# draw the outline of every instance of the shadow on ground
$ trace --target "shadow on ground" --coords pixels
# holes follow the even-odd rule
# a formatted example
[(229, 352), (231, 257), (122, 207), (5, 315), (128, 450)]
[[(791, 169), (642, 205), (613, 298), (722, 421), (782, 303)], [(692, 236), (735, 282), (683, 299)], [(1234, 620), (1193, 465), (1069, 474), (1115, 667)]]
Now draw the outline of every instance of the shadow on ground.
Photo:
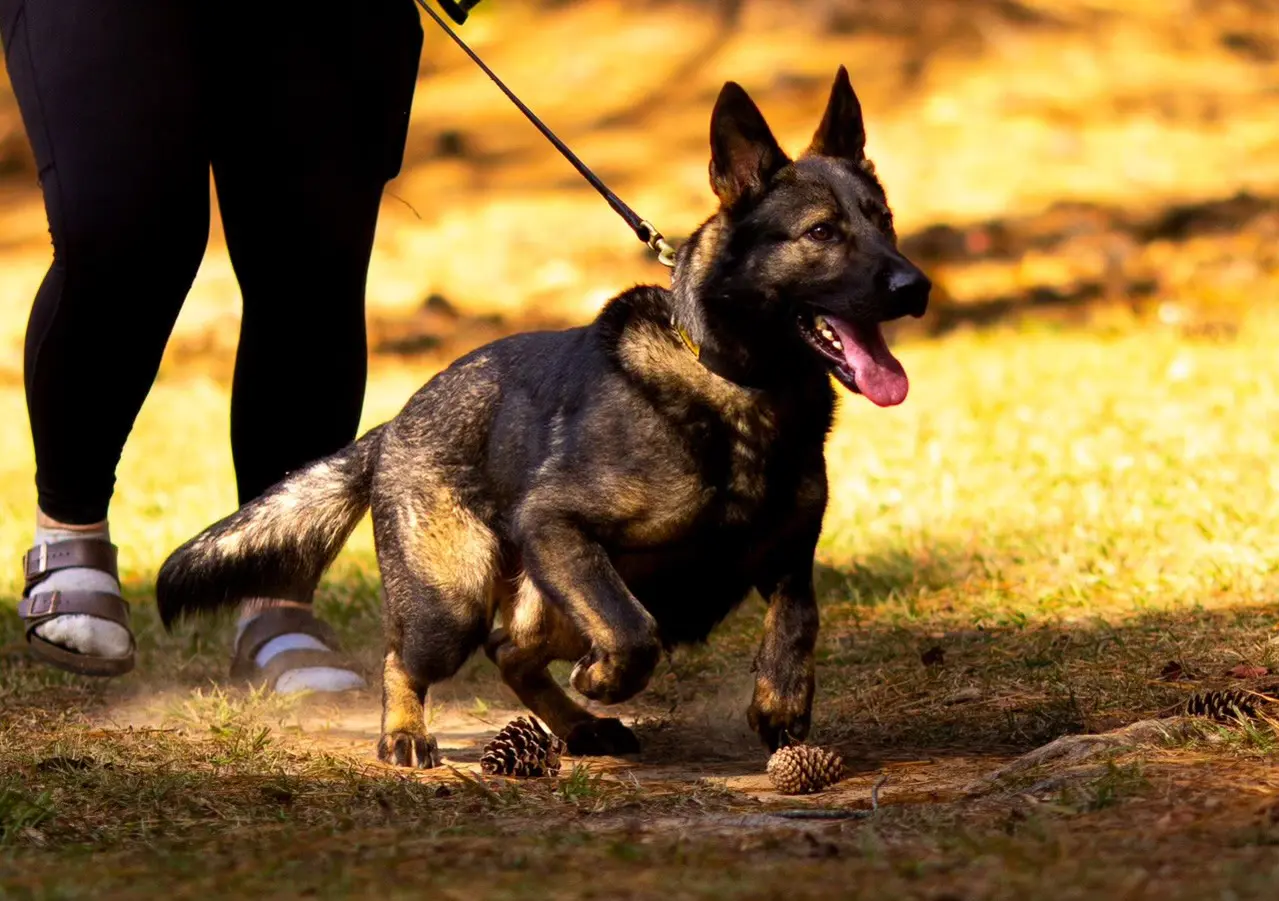
[[(824, 623), (818, 648), (814, 740), (838, 746), (852, 759), (874, 764), (884, 760), (1013, 755), (1066, 734), (1101, 731), (1156, 714), (1198, 688), (1243, 685), (1227, 672), (1243, 662), (1263, 672), (1279, 663), (1275, 611), (1264, 605), (1134, 611), (1104, 615), (1031, 616), (1010, 607), (957, 612), (927, 599), (981, 577), (970, 551), (933, 545), (924, 557), (894, 551), (843, 566), (819, 565), (816, 576)], [(619, 712), (635, 722), (646, 746), (639, 765), (696, 767), (710, 765), (759, 770), (765, 755), (744, 721), (752, 687), (751, 663), (764, 613), (763, 601), (753, 596), (702, 646), (684, 648), (662, 661), (646, 692)], [(27, 662), (16, 615), (7, 604), (0, 613), (5, 652), (0, 668), (0, 711), (43, 710), (51, 717), (90, 715), (121, 704), (136, 712), (151, 709), (145, 725), (155, 726), (188, 694), (223, 690), (233, 625), (226, 617), (179, 624), (173, 635), (164, 634), (148, 601), (134, 604), (140, 651), (138, 670), (109, 684), (65, 675)], [(317, 740), (327, 732), (346, 749), (362, 744), (366, 755), (377, 735), (377, 663), (381, 654), (377, 584), (356, 566), (327, 581), (316, 603), (371, 678), (372, 690), (325, 712), (304, 731)], [(432, 693), (446, 743), (462, 751), (498, 728), (520, 705), (480, 654), (451, 681)], [(1200, 679), (1160, 682), (1160, 673), (1173, 660)], [(136, 600), (150, 595), (149, 584), (130, 584), (126, 592)], [(568, 665), (556, 665), (556, 675), (565, 680)], [(150, 698), (166, 698), (158, 714)], [(473, 764), (474, 753), (458, 759)]]
[[(1145, 842), (1065, 854), (1086, 815), (1126, 836), (1152, 834), (1206, 848), (1262, 849), (1274, 831), (1251, 820), (1249, 787), (1265, 786), (1273, 734), (1240, 728), (1206, 733), (1229, 766), (1217, 767), (1186, 739), (1110, 749), (1104, 759), (1036, 767), (1005, 786), (990, 779), (1019, 754), (1065, 734), (1106, 729), (1155, 715), (1195, 689), (1246, 682), (1225, 675), (1242, 660), (1262, 670), (1276, 662), (1271, 611), (1255, 607), (1175, 609), (1066, 621), (989, 610), (980, 617), (928, 605), (930, 594), (966, 584), (980, 568), (969, 553), (941, 545), (920, 556), (894, 552), (816, 571), (826, 622), (819, 652), (815, 740), (843, 751), (849, 777), (824, 794), (794, 799), (776, 796), (764, 772), (766, 753), (746, 731), (743, 715), (763, 604), (752, 598), (705, 647), (682, 651), (662, 663), (647, 693), (624, 710), (647, 745), (638, 759), (569, 760), (560, 779), (520, 783), (483, 782), (474, 776), (481, 744), (519, 710), (480, 660), (437, 693), (431, 715), (448, 767), (418, 775), (381, 766), (372, 757), (379, 722), (376, 688), (340, 703), (293, 704), (220, 686), (229, 622), (186, 624), (164, 637), (147, 602), (135, 604), (144, 654), (137, 675), (103, 686), (35, 667), (21, 659), (18, 624), (7, 604), (0, 620), (7, 651), (0, 669), (0, 842), (13, 846), (30, 880), (69, 885), (77, 881), (50, 866), (71, 848), (94, 848), (93, 893), (127, 895), (143, 883), (119, 877), (132, 866), (197, 875), (201, 886), (304, 885), (324, 896), (341, 896), (353, 872), (368, 886), (385, 877), (366, 855), (402, 869), (427, 853), (483, 880), (520, 879), (530, 866), (542, 876), (575, 868), (602, 847), (601, 866), (625, 869), (635, 850), (680, 836), (670, 867), (718, 854), (731, 866), (773, 873), (782, 861), (830, 860), (855, 869), (870, 865), (861, 844), (884, 835), (919, 843), (954, 869), (994, 853), (1035, 861), (1034, 872), (1076, 857), (1151, 861)], [(318, 601), (348, 644), (372, 664), (377, 655), (376, 586), (357, 565), (328, 580)], [(779, 820), (768, 812), (816, 808), (846, 818), (828, 825)], [(1178, 660), (1196, 681), (1159, 682), (1168, 660)], [(877, 785), (882, 811), (865, 827), (847, 811), (866, 817)], [(135, 601), (150, 594), (144, 581), (127, 586)], [(705, 897), (739, 897), (718, 887)], [(1218, 807), (1234, 820), (1211, 819)]]

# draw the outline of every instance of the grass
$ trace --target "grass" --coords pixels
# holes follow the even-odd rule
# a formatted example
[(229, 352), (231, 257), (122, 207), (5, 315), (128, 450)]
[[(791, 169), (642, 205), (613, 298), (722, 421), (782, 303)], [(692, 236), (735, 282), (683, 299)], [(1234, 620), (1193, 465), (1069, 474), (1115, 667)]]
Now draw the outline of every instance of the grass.
[[(872, 775), (892, 773), (876, 816), (819, 827), (759, 817), (779, 801), (761, 793), (762, 758), (739, 724), (762, 605), (749, 602), (708, 645), (665, 661), (646, 695), (631, 708), (650, 747), (638, 766), (570, 762), (558, 780), (526, 784), (478, 778), (469, 763), (418, 779), (375, 764), (367, 741), (337, 745), (306, 704), (221, 686), (229, 623), (187, 625), (165, 636), (146, 602), (154, 563), (139, 548), (168, 546), (227, 507), (229, 479), (218, 416), (226, 389), (199, 380), (167, 379), (148, 403), (120, 481), (145, 486), (123, 494), (116, 535), (133, 553), (125, 567), (143, 645), (138, 674), (104, 687), (9, 659), (0, 688), (0, 890), (13, 897), (212, 896), (406, 896), (428, 887), (446, 897), (769, 897), (776, 891), (817, 898), (820, 886), (855, 882), (871, 897), (1021, 897), (1144, 897), (1267, 897), (1279, 858), (1264, 804), (1279, 791), (1271, 771), (1276, 737), (1268, 723), (1204, 724), (1189, 737), (1120, 750), (1073, 767), (1045, 766), (999, 791), (973, 788), (984, 772), (1062, 734), (1100, 731), (1154, 715), (1192, 690), (1238, 683), (1223, 673), (1240, 663), (1279, 668), (1277, 498), (1270, 462), (1279, 450), (1279, 384), (1268, 362), (1277, 330), (1255, 320), (1224, 345), (1150, 327), (1118, 333), (1027, 326), (903, 343), (900, 354), (915, 382), (911, 402), (887, 412), (847, 399), (831, 444), (832, 500), (817, 575), (824, 608), (815, 737), (842, 749), (855, 769), (849, 793), (814, 803), (864, 805)], [(318, 602), (370, 669), (378, 657), (376, 585), (365, 534), (345, 553)], [(492, 731), (512, 703), (480, 660), (437, 695), (436, 710)], [(402, 401), (403, 372), (379, 368), (370, 388), (370, 419)], [(1170, 659), (1203, 676), (1196, 682), (1158, 681)], [(26, 479), (2, 484), (6, 504), (21, 508)], [(198, 449), (196, 454), (139, 455), (168, 443)], [(6, 642), (20, 638), (12, 613), (0, 620)], [(183, 504), (140, 505), (182, 492)], [(25, 541), (9, 522), (11, 551)]]

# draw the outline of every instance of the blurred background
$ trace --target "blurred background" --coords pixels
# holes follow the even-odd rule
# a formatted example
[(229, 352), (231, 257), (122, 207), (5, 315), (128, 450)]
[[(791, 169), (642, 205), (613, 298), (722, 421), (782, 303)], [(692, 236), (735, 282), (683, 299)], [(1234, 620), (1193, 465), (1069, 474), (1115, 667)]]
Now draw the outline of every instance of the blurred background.
[[(871, 154), (889, 191), (907, 247), (936, 276), (940, 303), (919, 329), (935, 332), (1029, 314), (1077, 317), (1147, 317), (1182, 328), (1237, 328), (1239, 315), (1274, 296), (1279, 218), (1279, 1), (1253, 0), (669, 0), (664, 2), (486, 0), (462, 30), (480, 53), (630, 204), (674, 238), (689, 232), (713, 207), (706, 181), (708, 113), (722, 81), (736, 79), (756, 98), (786, 148), (799, 151), (812, 133), (837, 65), (847, 64), (866, 111)], [(378, 356), (445, 355), (529, 322), (579, 322), (629, 282), (666, 278), (612, 212), (442, 34), (428, 23), (406, 165), (385, 203), (367, 296)], [(16, 380), (27, 307), (50, 256), (35, 176), (13, 98), (0, 83), (0, 378)], [(216, 224), (210, 250), (171, 347), (170, 362), (200, 358), (218, 372), (230, 365), (240, 301)], [(279, 228), (288, 228), (291, 210), (280, 208)]]

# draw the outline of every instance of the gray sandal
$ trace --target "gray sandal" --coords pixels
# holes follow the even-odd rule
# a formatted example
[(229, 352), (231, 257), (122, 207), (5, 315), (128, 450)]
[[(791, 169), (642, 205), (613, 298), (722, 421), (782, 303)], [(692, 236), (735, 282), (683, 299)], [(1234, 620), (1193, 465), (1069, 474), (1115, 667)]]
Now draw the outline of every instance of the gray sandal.
[[(118, 584), (117, 548), (110, 542), (94, 538), (77, 538), (35, 546), (24, 557), (25, 586), (18, 613), (25, 624), (26, 639), (32, 652), (46, 662), (65, 671), (87, 676), (104, 677), (123, 675), (134, 669), (136, 646), (129, 625), (129, 605), (120, 595), (105, 592), (81, 590), (39, 592), (35, 589), (51, 574), (67, 568), (88, 568), (109, 574)], [(35, 631), (37, 627), (57, 617), (73, 614), (88, 615), (113, 622), (130, 631), (130, 651), (121, 657), (105, 657), (73, 651), (42, 639)]]
[[(314, 616), (310, 609), (295, 607), (274, 607), (263, 610), (250, 621), (236, 641), (231, 662), (230, 677), (259, 685), (269, 685), (273, 690), (279, 679), (289, 672), (316, 667), (330, 668), (359, 674), (358, 670), (341, 652), (337, 636), (331, 627)], [(256, 658), (263, 647), (272, 640), (286, 634), (301, 634), (311, 636), (323, 644), (325, 648), (298, 648), (283, 650), (273, 655), (264, 667), (257, 666)]]

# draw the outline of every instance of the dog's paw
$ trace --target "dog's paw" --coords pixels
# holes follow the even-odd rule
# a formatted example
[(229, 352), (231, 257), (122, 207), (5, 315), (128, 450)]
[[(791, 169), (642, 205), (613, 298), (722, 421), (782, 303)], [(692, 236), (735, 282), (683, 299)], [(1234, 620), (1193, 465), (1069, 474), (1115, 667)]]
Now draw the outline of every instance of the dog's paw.
[(381, 761), (399, 766), (427, 769), (439, 766), (442, 761), (437, 742), (433, 736), (400, 731), (383, 734), (378, 742), (378, 757)]
[(640, 743), (635, 733), (615, 718), (593, 718), (572, 728), (565, 738), (565, 744), (569, 755), (576, 757), (605, 756), (621, 756), (640, 753)]
[(800, 742), (807, 737), (810, 727), (810, 718), (807, 713), (797, 716), (787, 713), (769, 713), (752, 704), (747, 713), (747, 719), (751, 729), (757, 734), (770, 753), (794, 742)]
[(811, 712), (815, 685), (811, 669), (802, 666), (789, 668), (780, 673), (764, 671), (758, 673), (753, 698), (747, 713), (748, 723), (771, 753), (792, 742), (801, 742), (808, 736), (811, 724)]
[(621, 703), (635, 696), (646, 687), (660, 656), (661, 650), (660, 643), (654, 642), (615, 652), (593, 650), (576, 664), (570, 678), (570, 682), (574, 689), (587, 698), (605, 704)]

